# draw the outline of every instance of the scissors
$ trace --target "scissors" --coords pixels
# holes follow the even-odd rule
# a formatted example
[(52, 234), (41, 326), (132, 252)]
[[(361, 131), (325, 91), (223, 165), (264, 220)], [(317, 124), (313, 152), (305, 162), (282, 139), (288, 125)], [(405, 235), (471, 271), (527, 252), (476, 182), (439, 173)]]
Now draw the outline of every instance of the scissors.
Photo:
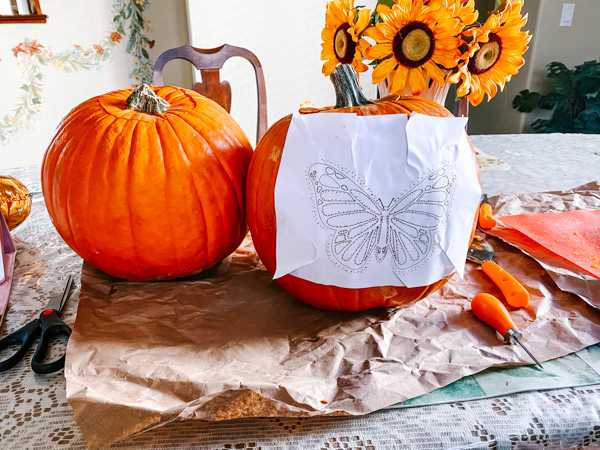
[(17, 365), (24, 357), (39, 335), (41, 337), (31, 362), (31, 366), (34, 372), (40, 374), (49, 374), (64, 368), (65, 360), (65, 355), (55, 361), (45, 364), (43, 362), (50, 340), (62, 334), (68, 338), (71, 334), (71, 328), (60, 319), (58, 315), (61, 311), (69, 297), (73, 279), (72, 275), (68, 275), (62, 294), (54, 297), (49, 301), (45, 309), (40, 316), (11, 334), (0, 340), (0, 352), (14, 345), (20, 346), (17, 352), (7, 359), (0, 362), (0, 372), (6, 371)]

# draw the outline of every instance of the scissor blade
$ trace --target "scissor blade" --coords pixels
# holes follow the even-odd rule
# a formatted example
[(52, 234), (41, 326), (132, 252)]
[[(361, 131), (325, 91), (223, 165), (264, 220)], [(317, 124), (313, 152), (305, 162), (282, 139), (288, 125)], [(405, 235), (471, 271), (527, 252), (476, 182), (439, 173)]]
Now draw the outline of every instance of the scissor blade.
[(66, 302), (69, 296), (72, 283), (73, 279), (72, 275), (68, 275), (62, 294), (56, 296), (51, 299), (46, 306), (46, 310), (54, 310), (60, 313)]

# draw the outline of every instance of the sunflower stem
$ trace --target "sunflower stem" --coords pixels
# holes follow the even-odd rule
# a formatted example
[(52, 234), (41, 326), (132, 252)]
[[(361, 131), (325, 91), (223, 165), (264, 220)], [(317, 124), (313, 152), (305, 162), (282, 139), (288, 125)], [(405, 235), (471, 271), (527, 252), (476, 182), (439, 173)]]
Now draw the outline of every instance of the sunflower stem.
[(140, 82), (127, 99), (127, 103), (130, 108), (138, 111), (153, 114), (166, 112), (170, 105), (167, 101), (157, 96), (157, 95), (147, 84)]
[(351, 64), (344, 64), (336, 67), (332, 72), (330, 78), (334, 86), (336, 97), (336, 102), (335, 109), (372, 104), (364, 95), (360, 87), (355, 69)]

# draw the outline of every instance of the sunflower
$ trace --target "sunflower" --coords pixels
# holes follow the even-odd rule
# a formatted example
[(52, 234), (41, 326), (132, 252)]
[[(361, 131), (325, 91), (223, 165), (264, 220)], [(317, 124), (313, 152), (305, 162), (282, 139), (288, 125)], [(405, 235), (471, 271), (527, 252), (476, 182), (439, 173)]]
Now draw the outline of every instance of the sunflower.
[(438, 0), (433, 0), (423, 6), (423, 0), (395, 0), (395, 4), (390, 8), (382, 4), (378, 5), (377, 12), (384, 21), (366, 30), (365, 35), (375, 40), (377, 44), (367, 49), (365, 53), (368, 58), (380, 60), (373, 72), (373, 83), (378, 83), (395, 71), (391, 81), (390, 90), (396, 93), (409, 82), (413, 95), (419, 95), (426, 87), (424, 72), (441, 86), (444, 84), (444, 73), (438, 65), (449, 69), (456, 66), (457, 57), (461, 54), (457, 50), (460, 43), (458, 36), (462, 28), (461, 21), (454, 17), (454, 11), (445, 6)]
[(462, 22), (463, 26), (467, 26), (472, 24), (476, 22), (478, 17), (478, 13), (474, 7), (474, 0), (454, 0), (453, 4), (451, 3), (450, 7), (454, 10), (454, 16)]
[(532, 36), (521, 30), (527, 19), (520, 14), (523, 0), (507, 0), (504, 10), (498, 14), (491, 15), (483, 26), (470, 29), (463, 33), (463, 38), (469, 41), (467, 49), (461, 57), (457, 72), (448, 77), (448, 81), (452, 83), (459, 83), (457, 90), (457, 96), (461, 97), (467, 95), (472, 105), (477, 106), (482, 102), (486, 93), (489, 100), (496, 95), (498, 86), (502, 91), (505, 85), (524, 63), (523, 55), (528, 48), (527, 46)]
[(322, 45), (321, 60), (326, 61), (322, 69), (324, 75), (328, 77), (336, 66), (342, 64), (351, 64), (357, 72), (364, 72), (369, 68), (361, 60), (365, 49), (369, 46), (368, 42), (360, 38), (361, 34), (369, 24), (371, 11), (367, 9), (356, 10), (353, 6), (353, 0), (334, 0), (327, 3), (326, 16), (326, 24), (321, 35), (323, 41)]

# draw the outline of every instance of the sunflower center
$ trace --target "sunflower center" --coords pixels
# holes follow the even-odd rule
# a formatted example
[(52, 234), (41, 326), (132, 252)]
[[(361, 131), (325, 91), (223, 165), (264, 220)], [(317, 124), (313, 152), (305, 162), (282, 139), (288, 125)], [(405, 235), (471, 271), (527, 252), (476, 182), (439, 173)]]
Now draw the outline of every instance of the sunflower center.
[(334, 49), (337, 59), (343, 64), (349, 64), (353, 61), (356, 48), (356, 44), (350, 35), (347, 30), (350, 28), (350, 24), (344, 23), (337, 29), (334, 38)]
[(501, 43), (501, 39), (494, 33), (490, 33), (488, 42), (483, 44), (480, 48), (469, 61), (469, 71), (473, 74), (481, 74), (493, 67), (500, 57), (502, 48)]
[(398, 62), (405, 66), (413, 68), (420, 66), (429, 60), (433, 54), (435, 46), (435, 41), (433, 33), (428, 26), (421, 22), (414, 21), (404, 26), (396, 35), (393, 40), (393, 53)]

